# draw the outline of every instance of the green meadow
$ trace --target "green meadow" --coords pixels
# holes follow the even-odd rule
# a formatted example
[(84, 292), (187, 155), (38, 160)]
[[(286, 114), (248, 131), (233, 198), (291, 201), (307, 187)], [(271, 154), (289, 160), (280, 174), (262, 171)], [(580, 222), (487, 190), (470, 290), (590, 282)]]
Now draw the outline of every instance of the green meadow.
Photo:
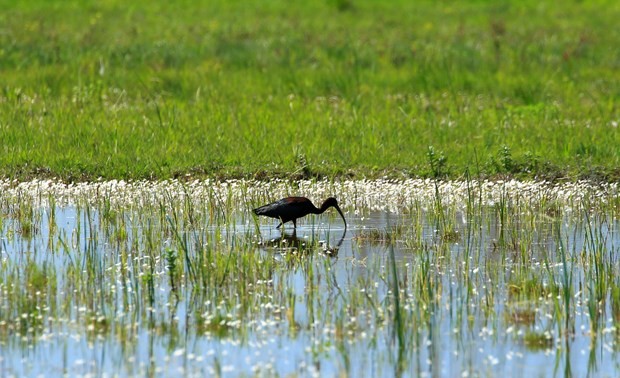
[(1, 1), (0, 21), (0, 175), (8, 178), (57, 177), (64, 180), (88, 180), (97, 178), (160, 179), (175, 177), (257, 178), (282, 177), (464, 177), (468, 172), (479, 176), (614, 181), (620, 178), (620, 141), (618, 100), (620, 96), (620, 3), (613, 1), (396, 1), (334, 0), (312, 2), (268, 1), (42, 1)]

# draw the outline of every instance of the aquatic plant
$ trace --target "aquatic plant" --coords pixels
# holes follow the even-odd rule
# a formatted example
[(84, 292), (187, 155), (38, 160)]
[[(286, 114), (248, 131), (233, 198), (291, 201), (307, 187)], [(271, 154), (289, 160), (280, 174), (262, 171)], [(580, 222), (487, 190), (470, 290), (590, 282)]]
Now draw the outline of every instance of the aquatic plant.
[[(527, 183), (513, 181), (493, 182), (470, 180), (463, 182), (413, 180), (260, 182), (236, 181), (101, 182), (69, 184), (56, 181), (2, 182), (0, 196), (2, 247), (0, 265), (0, 346), (4, 363), (14, 374), (43, 371), (51, 361), (66, 361), (64, 370), (77, 374), (112, 372), (132, 374), (158, 372), (257, 374), (346, 374), (358, 376), (420, 374), (436, 370), (438, 374), (494, 372), (505, 364), (535, 360), (538, 352), (553, 353), (566, 363), (540, 369), (551, 373), (613, 368), (619, 320), (617, 190), (615, 185)], [(321, 197), (337, 195), (351, 223), (343, 240), (339, 217), (331, 213), (303, 219), (295, 235), (280, 234), (269, 220), (259, 220), (250, 213), (255, 204), (293, 193)], [(583, 344), (603, 353), (585, 363), (570, 360), (568, 348)], [(92, 365), (82, 363), (94, 350), (105, 350)], [(443, 350), (449, 353), (455, 365), (446, 371)], [(35, 232), (21, 233), (24, 221), (33, 223)], [(20, 359), (25, 350), (33, 351), (32, 364)], [(459, 237), (446, 237), (446, 228)]]

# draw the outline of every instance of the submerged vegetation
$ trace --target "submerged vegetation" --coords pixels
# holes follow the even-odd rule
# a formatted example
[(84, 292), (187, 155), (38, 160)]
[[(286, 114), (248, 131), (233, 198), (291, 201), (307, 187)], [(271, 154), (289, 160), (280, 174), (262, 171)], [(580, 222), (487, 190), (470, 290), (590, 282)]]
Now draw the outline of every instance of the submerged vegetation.
[[(16, 178), (57, 177), (67, 181), (106, 179), (165, 179), (175, 177), (309, 178), (314, 177), (436, 177), (461, 178), (472, 172), (481, 177), (559, 178), (611, 181), (619, 179), (620, 149), (618, 98), (620, 87), (617, 21), (620, 17), (620, 4), (616, 1), (500, 1), (325, 1), (308, 3), (273, 0), (257, 2), (192, 2), (134, 1), (130, 6), (117, 0), (48, 2), (3, 0), (0, 18), (0, 68), (4, 76), (0, 89), (0, 132), (3, 141), (0, 156), (0, 176)], [(433, 156), (429, 166), (429, 145)]]
[[(71, 184), (49, 181), (23, 183), (0, 181), (0, 232), (2, 236), (0, 268), (0, 356), (5, 375), (35, 375), (55, 369), (59, 374), (80, 375), (124, 374), (149, 375), (301, 376), (316, 374), (335, 376), (496, 376), (510, 369), (524, 375), (613, 375), (618, 365), (620, 314), (620, 247), (618, 215), (620, 196), (616, 185), (464, 182), (384, 181), (215, 182), (107, 182)], [(275, 231), (276, 221), (258, 218), (250, 211), (256, 205), (298, 190), (323, 198), (326, 194), (338, 196), (349, 225), (347, 234), (337, 214), (304, 218), (296, 230)], [(389, 198), (385, 193), (401, 193), (400, 198)]]

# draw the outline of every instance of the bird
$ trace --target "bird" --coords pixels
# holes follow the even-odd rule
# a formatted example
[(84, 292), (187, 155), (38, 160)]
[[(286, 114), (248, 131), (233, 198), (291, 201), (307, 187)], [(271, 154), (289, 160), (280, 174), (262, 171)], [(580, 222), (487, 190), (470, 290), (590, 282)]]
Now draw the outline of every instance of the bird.
[(346, 231), (347, 226), (345, 218), (341, 210), (338, 205), (336, 198), (332, 197), (326, 199), (319, 209), (306, 197), (286, 197), (272, 203), (253, 209), (254, 214), (279, 219), (281, 223), (275, 228), (279, 228), (285, 223), (291, 221), (293, 222), (294, 228), (296, 228), (296, 220), (309, 214), (321, 214), (326, 211), (329, 207), (334, 207), (342, 217)]

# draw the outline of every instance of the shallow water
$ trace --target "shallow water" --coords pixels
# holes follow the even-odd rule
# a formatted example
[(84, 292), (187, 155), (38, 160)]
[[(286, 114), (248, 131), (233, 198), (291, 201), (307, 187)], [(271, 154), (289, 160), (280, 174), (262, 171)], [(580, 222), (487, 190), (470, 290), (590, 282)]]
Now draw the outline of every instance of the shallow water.
[(411, 205), (399, 213), (346, 204), (347, 233), (337, 213), (305, 218), (294, 234), (289, 224), (282, 235), (271, 220), (252, 218), (247, 204), (218, 213), (215, 207), (186, 204), (183, 200), (121, 207), (80, 201), (54, 206), (8, 199), (4, 203), (1, 220), (0, 321), (0, 369), (2, 376), (69, 375), (120, 375), (327, 376), (525, 376), (616, 376), (620, 368), (619, 343), (620, 302), (614, 294), (618, 287), (620, 224), (612, 207), (584, 211), (529, 205), (434, 207), (434, 203)]

